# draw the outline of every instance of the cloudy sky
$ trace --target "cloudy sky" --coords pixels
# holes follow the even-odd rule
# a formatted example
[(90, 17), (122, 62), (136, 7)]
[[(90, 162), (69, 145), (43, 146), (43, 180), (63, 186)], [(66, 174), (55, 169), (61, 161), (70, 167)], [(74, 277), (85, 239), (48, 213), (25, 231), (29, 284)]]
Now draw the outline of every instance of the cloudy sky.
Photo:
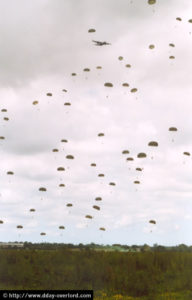
[[(147, 0), (66, 0), (0, 1), (0, 155), (1, 159), (0, 176), (0, 221), (0, 241), (15, 241), (81, 243), (90, 243), (155, 244), (174, 245), (182, 243), (192, 245), (192, 158), (182, 152), (192, 153), (192, 100), (192, 74), (192, 25), (189, 21), (192, 17), (192, 3), (188, 0), (157, 0), (156, 5), (148, 5)], [(96, 46), (92, 40), (107, 41), (112, 45)], [(158, 141), (158, 147), (148, 147), (150, 141)], [(136, 157), (141, 151), (147, 154), (146, 158)], [(169, 127), (177, 127), (177, 132), (169, 131)], [(106, 82), (112, 83), (114, 87), (105, 87)], [(57, 167), (63, 167), (66, 171), (57, 171)], [(40, 186), (46, 188), (45, 192), (39, 191)], [(122, 150), (128, 150), (130, 154), (122, 154)], [(73, 155), (74, 159), (67, 159), (66, 155)], [(98, 205), (100, 210), (93, 209), (93, 205)], [(94, 33), (87, 32), (92, 28), (96, 29)], [(101, 197), (102, 201), (96, 201), (95, 197)], [(93, 219), (87, 219), (85, 215), (90, 215)], [(65, 226), (65, 230), (61, 230), (58, 226)], [(90, 72), (85, 72), (84, 68), (89, 68)], [(134, 88), (138, 90), (134, 93), (130, 92)], [(149, 223), (155, 219), (156, 225)], [(97, 135), (104, 132), (102, 138)], [(15, 175), (7, 174), (11, 170)], [(128, 82), (128, 87), (121, 86)], [(68, 142), (60, 142), (65, 138)], [(126, 160), (131, 156), (134, 160)], [(18, 224), (24, 228), (18, 229)], [(148, 47), (154, 45), (153, 50)]]

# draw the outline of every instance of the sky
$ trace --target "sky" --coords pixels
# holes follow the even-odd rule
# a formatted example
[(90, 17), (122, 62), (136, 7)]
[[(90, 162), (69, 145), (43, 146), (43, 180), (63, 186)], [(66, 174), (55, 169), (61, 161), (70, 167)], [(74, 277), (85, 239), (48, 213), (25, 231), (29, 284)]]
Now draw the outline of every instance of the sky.
[[(192, 3), (188, 0), (157, 0), (154, 5), (149, 5), (147, 0), (78, 0), (35, 0), (30, 2), (9, 0), (5, 1), (0, 0), (0, 134), (0, 155), (1, 159), (0, 178), (0, 242), (13, 241), (73, 243), (126, 244), (158, 244), (165, 245), (192, 244), (192, 236), (190, 232), (192, 225), (192, 157), (183, 152), (192, 153), (192, 120), (191, 116), (192, 74), (192, 25), (189, 21), (192, 17)], [(107, 41), (110, 45), (97, 46), (94, 41)], [(147, 146), (150, 141), (157, 141), (158, 147)], [(146, 153), (146, 158), (138, 158), (138, 153)], [(169, 127), (176, 127), (178, 131), (169, 131)], [(104, 86), (106, 82), (112, 83), (113, 87)], [(74, 159), (68, 159), (66, 155), (73, 155)], [(57, 167), (63, 167), (65, 171), (58, 171)], [(44, 187), (47, 191), (39, 191), (39, 187)], [(130, 154), (123, 154), (123, 150), (128, 150)], [(101, 197), (102, 201), (96, 201), (95, 197)], [(99, 206), (100, 210), (94, 209), (94, 205)], [(128, 82), (128, 88), (121, 85)], [(85, 72), (84, 68), (89, 68), (90, 72)], [(96, 32), (89, 32), (92, 27)], [(64, 231), (58, 226), (65, 226)], [(89, 214), (93, 219), (86, 218)], [(153, 219), (157, 224), (150, 223)], [(9, 175), (9, 170), (15, 174)], [(104, 136), (97, 135), (104, 132)], [(68, 142), (61, 142), (64, 138)], [(97, 176), (104, 173), (104, 177)], [(130, 91), (135, 88), (135, 93)], [(126, 159), (132, 157), (132, 161)]]

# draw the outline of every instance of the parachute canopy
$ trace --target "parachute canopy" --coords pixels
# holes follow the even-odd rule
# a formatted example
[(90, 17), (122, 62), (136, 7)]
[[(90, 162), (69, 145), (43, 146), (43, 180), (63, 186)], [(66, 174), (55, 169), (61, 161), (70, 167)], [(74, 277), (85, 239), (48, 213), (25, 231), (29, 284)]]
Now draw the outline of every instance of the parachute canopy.
[(28, 210), (31, 212), (35, 212), (35, 209), (31, 208), (33, 209)]
[(104, 85), (104, 86), (109, 87), (113, 87), (113, 84), (109, 82), (106, 82)]
[(114, 182), (110, 182), (109, 185), (115, 186), (116, 184)]
[(96, 197), (95, 200), (97, 201), (101, 201), (103, 199), (100, 197)]
[(150, 220), (149, 223), (154, 224), (156, 224), (156, 221), (154, 220)]
[(1, 219), (0, 222), (0, 224), (3, 224), (4, 223)]
[(41, 236), (45, 236), (47, 234), (43, 232), (40, 233)]
[(118, 57), (119, 60), (123, 60), (123, 57), (121, 56)]
[(104, 133), (100, 133), (99, 132), (98, 137), (100, 137), (104, 136)]
[(52, 96), (52, 93), (48, 93), (45, 95), (49, 96)]
[(102, 69), (102, 67), (100, 66), (95, 67), (98, 69)]
[(94, 218), (90, 215), (86, 215), (85, 218), (91, 219)]
[(92, 33), (96, 31), (94, 28), (91, 28), (87, 31), (90, 33)]
[(1, 112), (7, 112), (7, 109), (1, 109)]
[(9, 172), (8, 170), (7, 175), (14, 175), (14, 172), (10, 171)]
[(169, 45), (170, 47), (174, 47), (176, 46), (172, 43), (170, 43)]
[(99, 230), (103, 231), (107, 230), (103, 227), (100, 227)]
[(133, 93), (137, 92), (137, 88), (132, 88), (131, 91), (131, 93)]
[(67, 207), (72, 207), (74, 205), (71, 203), (66, 204)]
[(149, 146), (157, 147), (158, 146), (158, 142), (154, 141), (152, 141), (148, 143), (148, 147)]
[(133, 161), (135, 159), (131, 157), (129, 157), (125, 160), (129, 161)]
[(129, 150), (124, 150), (123, 149), (122, 154), (129, 154)]
[(189, 19), (188, 22), (191, 23), (192, 23), (192, 19)]
[(0, 139), (5, 139), (5, 137), (4, 136), (0, 136)]
[(74, 159), (74, 156), (72, 155), (68, 155), (67, 154), (66, 159)]
[(63, 142), (67, 143), (69, 141), (65, 139), (62, 139), (61, 142)]
[(175, 59), (175, 56), (169, 56), (169, 59)]
[(21, 225), (17, 225), (18, 230), (19, 229), (22, 229), (24, 227)]
[(88, 68), (84, 68), (83, 72), (84, 71), (85, 72), (89, 72), (91, 70)]
[(59, 152), (59, 150), (55, 148), (51, 151), (54, 152)]
[(71, 76), (76, 76), (78, 74), (75, 73), (71, 73)]
[(183, 152), (184, 155), (190, 156), (190, 153), (188, 152)]
[(65, 229), (65, 227), (63, 226), (59, 226), (59, 229)]
[(126, 64), (125, 67), (130, 68), (131, 68), (131, 65), (130, 64)]
[(138, 171), (142, 171), (142, 168), (137, 167), (136, 170)]
[(9, 118), (8, 117), (4, 117), (4, 119), (5, 121), (9, 121)]
[(122, 86), (125, 87), (129, 87), (129, 84), (127, 83), (123, 83)]
[(156, 2), (156, 0), (148, 0), (148, 4), (151, 5), (155, 4)]
[(140, 152), (142, 153), (140, 153), (136, 156), (139, 158), (143, 158), (147, 157), (146, 153)]
[(59, 167), (58, 166), (57, 171), (65, 171), (65, 168), (63, 167)]
[(140, 184), (140, 181), (136, 181), (138, 180), (134, 181), (134, 184)]
[(96, 205), (93, 205), (93, 208), (97, 210), (100, 210), (100, 207)]
[(155, 47), (155, 45), (151, 44), (150, 46), (149, 44), (149, 49), (154, 49)]
[(99, 176), (97, 177), (104, 177), (105, 175), (101, 173), (97, 175)]
[(38, 101), (36, 100), (35, 101), (34, 100), (32, 104), (34, 105), (37, 105), (38, 103)]
[(177, 17), (176, 19), (177, 21), (181, 21), (183, 20), (179, 17)]
[(40, 186), (39, 191), (43, 191), (44, 192), (48, 190), (44, 187), (41, 187)]
[(59, 184), (59, 187), (65, 187), (65, 184)]
[(169, 131), (177, 131), (177, 128), (175, 127), (171, 127), (170, 126)]
[(96, 167), (96, 163), (91, 163), (91, 165), (89, 166)]
[(69, 102), (65, 102), (64, 105), (67, 106), (71, 106), (71, 103)]

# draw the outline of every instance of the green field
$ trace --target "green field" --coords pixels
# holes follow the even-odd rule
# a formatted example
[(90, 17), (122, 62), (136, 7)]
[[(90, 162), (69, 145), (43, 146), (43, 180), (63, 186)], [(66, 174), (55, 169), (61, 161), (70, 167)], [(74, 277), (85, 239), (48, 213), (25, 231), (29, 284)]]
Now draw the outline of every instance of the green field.
[(94, 290), (95, 300), (103, 299), (146, 300), (192, 300), (192, 253), (184, 252), (153, 252), (131, 253), (95, 251), (91, 250), (72, 251), (64, 249), (54, 250), (0, 249), (0, 289), (28, 289), (32, 290), (39, 289), (47, 290), (78, 289), (89, 289)]

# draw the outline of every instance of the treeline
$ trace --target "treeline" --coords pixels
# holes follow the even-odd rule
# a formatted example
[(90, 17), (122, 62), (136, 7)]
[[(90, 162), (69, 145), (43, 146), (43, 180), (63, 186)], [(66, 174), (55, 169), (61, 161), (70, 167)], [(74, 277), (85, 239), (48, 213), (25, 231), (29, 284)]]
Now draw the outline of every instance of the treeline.
[[(99, 250), (113, 251), (142, 252), (146, 252), (150, 251), (155, 252), (173, 252), (171, 251), (178, 252), (191, 252), (192, 254), (192, 246), (188, 246), (184, 244), (182, 244), (174, 246), (166, 246), (155, 244), (152, 246), (146, 245), (148, 244), (140, 245), (123, 245), (119, 244), (107, 245), (103, 245), (92, 243), (88, 244), (84, 244), (80, 243), (81, 244), (61, 243), (48, 243), (46, 242), (42, 243), (38, 243), (24, 242), (23, 244), (23, 248), (26, 249), (43, 249), (47, 250), (66, 249), (76, 249), (81, 250), (85, 249), (96, 250), (101, 249)], [(6, 248), (17, 248), (16, 244), (22, 244), (18, 242), (14, 242), (14, 247), (11, 242), (6, 244)], [(3, 243), (0, 243), (0, 248), (3, 247)]]
[(80, 251), (73, 251), (66, 249), (58, 249), (53, 251), (45, 250), (38, 250), (22, 249), (16, 250), (0, 249), (0, 289), (50, 289), (54, 290), (61, 289), (93, 289), (96, 294), (102, 292), (110, 295), (121, 294), (122, 296), (139, 297), (153, 297), (150, 299), (157, 299), (156, 295), (164, 293), (189, 293), (192, 300), (192, 254), (185, 252), (149, 252), (137, 253), (107, 252), (101, 251), (99, 252), (87, 249)]

